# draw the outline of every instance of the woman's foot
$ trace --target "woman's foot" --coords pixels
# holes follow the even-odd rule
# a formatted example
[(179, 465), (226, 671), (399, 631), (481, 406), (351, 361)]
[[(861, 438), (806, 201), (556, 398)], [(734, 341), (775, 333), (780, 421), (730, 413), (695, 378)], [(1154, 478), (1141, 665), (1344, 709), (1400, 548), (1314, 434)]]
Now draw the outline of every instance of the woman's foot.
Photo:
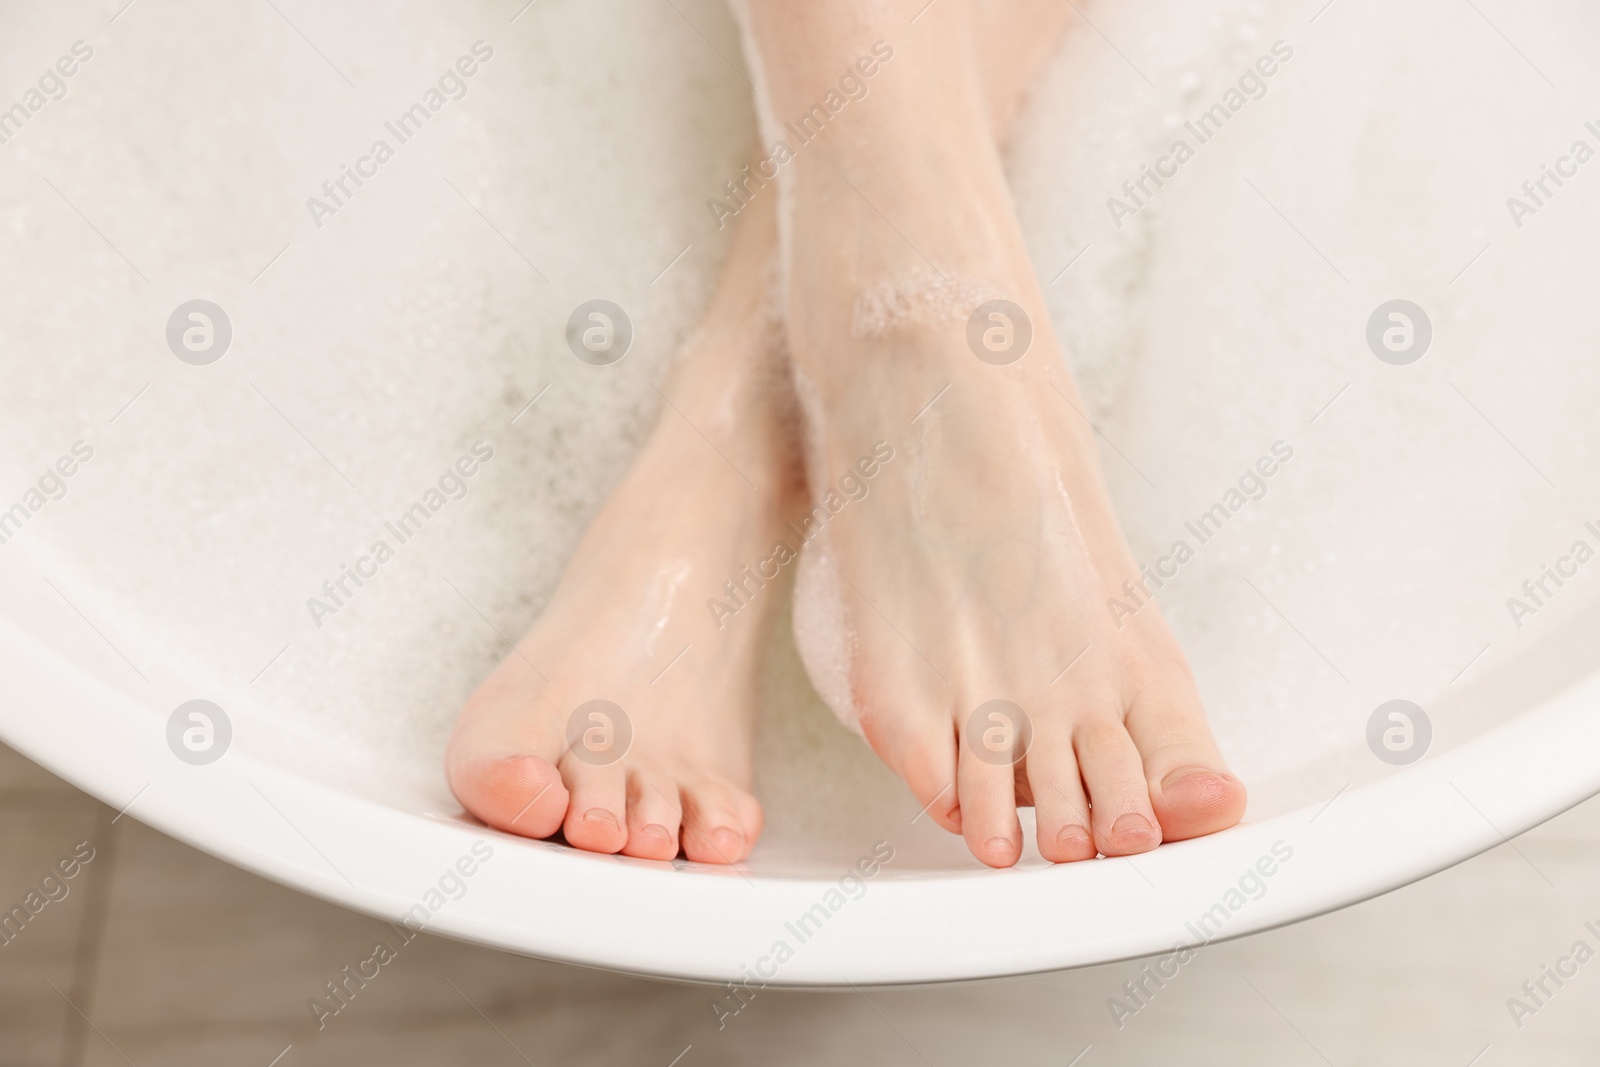
[[(804, 496), (781, 409), (789, 389), (787, 371), (775, 356), (768, 310), (768, 269), (777, 236), (770, 197), (744, 211), (714, 305), (669, 382), (660, 419), (638, 458), (585, 534), (539, 621), (465, 704), (446, 753), (448, 780), (462, 805), (491, 826), (539, 839), (562, 829), (569, 844), (591, 851), (649, 858), (734, 863), (746, 857), (762, 829), (762, 812), (751, 791), (751, 751), (760, 660), (789, 569), (772, 559), (782, 523)], [(714, 597), (729, 610), (713, 614), (707, 603)], [(769, 577), (751, 578), (764, 560)]]
[[(783, 603), (784, 574), (762, 587), (742, 568), (793, 570), (772, 560), (778, 540), (799, 549), (799, 540), (779, 529), (804, 511), (805, 494), (798, 473), (787, 371), (775, 357), (767, 315), (767, 268), (776, 248), (775, 196), (757, 197), (740, 219), (716, 302), (677, 370), (661, 420), (634, 466), (586, 534), (539, 622), (467, 702), (446, 753), (449, 782), (463, 805), (491, 826), (536, 838), (562, 831), (577, 848), (666, 859), (681, 851), (702, 862), (734, 862), (748, 853), (761, 829), (761, 812), (750, 792), (751, 736), (759, 658), (771, 616)], [(1032, 64), (1043, 51), (1034, 33), (1065, 18), (1051, 0), (1015, 0), (1015, 17), (988, 17), (982, 31), (995, 125), (1004, 126), (1028, 83), (1017, 63)], [(601, 704), (578, 710), (596, 698), (619, 706), (633, 735), (625, 754), (614, 763), (573, 736), (573, 716), (593, 741), (617, 740), (617, 714)], [(714, 598), (735, 614), (712, 613), (707, 601)], [(724, 583), (739, 583), (731, 598)]]
[[(891, 0), (866, 12), (849, 0), (751, 0), (748, 15), (776, 125), (822, 98), (838, 62), (892, 40), (896, 58), (876, 79), (870, 99), (850, 106), (784, 170), (789, 339), (806, 414), (812, 484), (834, 481), (882, 439), (897, 452), (867, 501), (841, 511), (803, 557), (796, 598), (796, 638), (817, 686), (846, 718), (857, 717), (869, 742), (944, 827), (963, 834), (974, 856), (993, 866), (1011, 865), (1021, 856), (1018, 804), (1036, 806), (1040, 853), (1056, 862), (1134, 853), (1232, 826), (1242, 816), (1246, 795), (1214, 745), (1185, 659), (1154, 604), (1118, 619), (1107, 605), (1144, 581), (1117, 525), (1077, 394), (1066, 369), (1010, 203), (972, 42), (973, 9), (957, 3), (936, 4), (911, 24), (921, 0)], [(1007, 300), (1023, 313), (986, 306)], [(1024, 316), (1033, 336), (1023, 352)]]

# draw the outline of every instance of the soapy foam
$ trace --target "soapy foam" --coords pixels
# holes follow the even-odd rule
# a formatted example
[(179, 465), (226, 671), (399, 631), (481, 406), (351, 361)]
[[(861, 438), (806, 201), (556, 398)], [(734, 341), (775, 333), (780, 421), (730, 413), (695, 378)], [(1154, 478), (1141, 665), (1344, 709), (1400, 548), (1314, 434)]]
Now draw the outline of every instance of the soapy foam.
[(916, 271), (879, 280), (858, 294), (853, 306), (852, 334), (858, 338), (879, 340), (912, 328), (933, 328), (966, 321), (995, 289), (974, 279), (925, 271)]
[[(745, 64), (750, 73), (750, 90), (760, 144), (771, 147), (784, 140), (781, 123), (777, 117), (768, 87), (770, 83), (758, 48), (753, 37), (752, 23), (747, 0), (727, 0), (739, 37)], [(793, 197), (786, 189), (789, 183), (780, 181), (776, 186), (778, 195), (778, 230), (780, 247), (789, 247), (789, 236), (793, 231)], [(787, 292), (788, 264), (784, 256), (778, 256), (776, 290), (780, 297)]]
[[(794, 641), (818, 694), (843, 725), (860, 734), (859, 710), (854, 703), (852, 679), (856, 642), (837, 560), (833, 552), (831, 530), (826, 526), (803, 548), (796, 576), (792, 614)], [(815, 487), (831, 486), (833, 480), (821, 442), (827, 418), (818, 387), (802, 369), (791, 361), (792, 387), (803, 422), (800, 435), (807, 481), (814, 498), (819, 495)]]
[[(327, 172), (381, 130), (363, 103), (329, 104), (326, 84), (285, 72), (273, 12), (233, 7), (207, 24), (220, 47), (197, 55), (159, 7), (118, 23), (121, 59), (149, 88), (137, 98), (90, 77), (6, 148), (31, 164), (0, 169), (0, 217), (11, 253), (0, 267), (1, 501), (9, 503), (74, 439), (91, 440), (98, 455), (0, 556), (0, 572), (76, 625), (39, 576), (48, 577), (153, 680), (148, 687), (88, 631), (68, 652), (159, 709), (202, 695), (228, 707), (238, 744), (359, 794), (451, 812), (439, 756), (458, 705), (541, 610), (582, 530), (621, 475), (661, 405), (655, 389), (707, 302), (724, 247), (703, 203), (746, 158), (755, 127), (749, 88), (674, 11), (596, 4), (537, 4), (495, 48), (503, 54), (333, 221), (313, 231), (300, 208)], [(1520, 632), (1508, 622), (1503, 601), (1596, 517), (1600, 367), (1580, 358), (1599, 204), (1586, 174), (1518, 232), (1505, 219), (1509, 159), (1547, 160), (1579, 133), (1539, 95), (1549, 90), (1454, 15), (1344, 0), (1313, 27), (1230, 0), (1110, 4), (1096, 21), (1111, 38), (1133, 43), (1152, 90), (1093, 34), (1071, 36), (1013, 135), (1010, 174), (1033, 259), (1088, 413), (1118, 450), (1104, 449), (1111, 492), (1138, 559), (1151, 560), (1275, 438), (1292, 442), (1297, 458), (1162, 592), (1162, 607), (1187, 650), (1225, 754), (1250, 786), (1355, 746), (1374, 705), (1396, 695), (1435, 707), (1593, 601), (1587, 582), (1574, 582)], [(839, 835), (884, 809), (902, 834), (916, 805), (808, 693), (782, 637), (759, 739), (758, 787), (769, 810), (769, 844)], [(306, 618), (305, 598), (480, 436), (497, 451), (474, 485), (319, 631)], [(1139, 214), (1116, 229), (1104, 203), (1279, 36), (1297, 45), (1297, 59)], [(471, 3), (363, 29), (370, 92), (410, 100), (459, 50), (505, 22), (497, 8)], [(178, 303), (204, 294), (233, 315), (235, 348), (212, 368), (188, 368), (165, 353), (160, 328)], [(639, 329), (628, 357), (609, 369), (581, 365), (564, 346), (572, 307), (602, 294), (626, 307)], [(1363, 346), (1366, 315), (1402, 294), (1433, 315), (1434, 351), (1412, 368), (1382, 366)], [(145, 273), (147, 286), (34, 176), (45, 172)], [(686, 11), (730, 53), (737, 30), (710, 0)], [(550, 279), (544, 283), (441, 178), (446, 175)], [(219, 128), (209, 112), (221, 88), (245, 121)], [(1315, 252), (1239, 179), (1243, 173), (1317, 247)], [(1440, 62), (1402, 62), (1421, 40)], [(181, 682), (162, 683), (155, 660), (181, 667)], [(1575, 99), (1594, 76), (1564, 71)], [(253, 285), (247, 284), (291, 237), (291, 249)], [(688, 243), (694, 248), (652, 286), (650, 279)], [(1438, 76), (1441, 69), (1492, 71), (1470, 79)], [(1556, 483), (1553, 490), (1494, 427)]]
[(818, 694), (844, 725), (856, 733), (861, 733), (859, 710), (855, 703), (851, 678), (856, 644), (843, 594), (843, 584), (831, 542), (831, 532), (825, 528), (804, 549), (797, 572), (792, 613), (794, 640), (809, 677)]

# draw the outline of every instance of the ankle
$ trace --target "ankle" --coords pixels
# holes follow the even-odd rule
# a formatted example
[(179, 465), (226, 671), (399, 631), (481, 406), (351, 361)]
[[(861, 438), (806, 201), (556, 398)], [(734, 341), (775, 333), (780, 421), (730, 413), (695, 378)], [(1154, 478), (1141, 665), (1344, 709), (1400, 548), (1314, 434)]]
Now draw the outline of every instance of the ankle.
[[(975, 117), (987, 131), (991, 109), (985, 87), (967, 5), (946, 1), (912, 24), (924, 5), (920, 0), (886, 0), (866, 6), (857, 0), (812, 0), (800, 5), (788, 0), (745, 0), (748, 42), (755, 55), (771, 126), (764, 134), (786, 140), (796, 151), (824, 126), (830, 130), (830, 141), (852, 140), (880, 160), (892, 154), (880, 139), (905, 134), (932, 134), (936, 125), (947, 136), (951, 126)], [(840, 138), (834, 126), (859, 129), (864, 136)]]

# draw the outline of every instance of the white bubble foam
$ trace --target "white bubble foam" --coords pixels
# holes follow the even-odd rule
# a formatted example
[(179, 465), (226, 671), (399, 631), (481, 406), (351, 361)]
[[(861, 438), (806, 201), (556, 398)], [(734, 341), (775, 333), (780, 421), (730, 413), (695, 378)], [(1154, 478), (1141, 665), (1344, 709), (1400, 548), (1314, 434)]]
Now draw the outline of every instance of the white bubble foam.
[[(756, 128), (749, 88), (673, 10), (594, 3), (533, 7), (477, 81), (338, 216), (314, 231), (299, 207), (339, 159), (364, 150), (383, 125), (326, 103), (326, 86), (285, 69), (272, 10), (234, 7), (210, 26), (228, 46), (197, 54), (158, 7), (140, 17), (141, 46), (119, 59), (151, 93), (119, 94), (120, 79), (81, 81), (53, 120), (29, 124), (11, 149), (71, 163), (69, 196), (152, 281), (145, 285), (24, 167), (1, 168), (0, 361), (0, 503), (9, 504), (78, 437), (97, 455), (0, 556), (6, 574), (32, 580), (31, 542), (51, 549), (42, 572), (76, 571), (72, 602), (144, 666), (143, 648), (183, 666), (191, 692), (227, 707), (240, 743), (271, 749), (288, 765), (374, 797), (426, 795), (453, 811), (438, 768), (444, 739), (463, 699), (540, 612), (578, 538), (622, 473), (662, 405), (655, 388), (706, 306), (726, 241), (704, 206), (746, 159)], [(1319, 19), (1315, 41), (1287, 14), (1242, 48), (1231, 0), (1156, 0), (1104, 11), (1107, 36), (1134, 41), (1152, 91), (1095, 35), (1078, 31), (1036, 91), (1013, 139), (1009, 175), (1053, 322), (1100, 438), (1113, 496), (1138, 559), (1152, 559), (1279, 437), (1298, 455), (1161, 596), (1189, 655), (1224, 749), (1248, 782), (1355, 743), (1373, 706), (1394, 695), (1430, 703), (1485, 646), (1458, 689), (1593, 597), (1582, 580), (1519, 631), (1507, 621), (1503, 600), (1577, 536), (1600, 494), (1599, 362), (1583, 358), (1600, 201), (1586, 171), (1520, 231), (1505, 219), (1506, 159), (1551, 160), (1583, 133), (1544, 100), (1539, 79), (1406, 61), (1420, 39), (1437, 55), (1477, 55), (1472, 23), (1419, 5), (1381, 21)], [(763, 779), (792, 803), (849, 812), (861, 796), (904, 792), (855, 778), (871, 769), (789, 671), (761, 733)], [(479, 436), (498, 450), (475, 483), (321, 630), (309, 622), (304, 601)], [(1282, 35), (1297, 55), (1135, 218), (1114, 225), (1105, 200), (1172, 144), (1166, 117), (1219, 98), (1249, 60)], [(461, 48), (505, 15), (469, 3), (368, 28), (370, 77), (392, 99), (412, 99)], [(1385, 367), (1365, 351), (1361, 332), (1372, 307), (1400, 296), (1433, 314), (1436, 351), (1411, 368)], [(174, 307), (202, 296), (234, 315), (234, 347), (213, 367), (186, 368), (167, 354), (160, 330)], [(626, 307), (637, 327), (633, 350), (609, 369), (579, 365), (563, 342), (569, 312), (600, 296)], [(832, 698), (850, 636), (820, 574), (796, 598)], [(845, 765), (826, 790), (788, 791), (780, 784)], [(229, 84), (233, 124), (211, 122), (215, 84)], [(142, 694), (142, 682), (109, 656), (104, 675)]]
[(995, 293), (995, 288), (975, 279), (925, 270), (880, 279), (858, 294), (853, 305), (852, 332), (857, 338), (880, 339), (911, 329), (937, 327), (966, 321), (975, 309)]
[(804, 549), (797, 572), (792, 613), (795, 643), (808, 674), (819, 695), (841, 722), (858, 734), (861, 730), (859, 712), (855, 704), (851, 679), (855, 648), (855, 640), (843, 594), (842, 580), (828, 530), (824, 528)]

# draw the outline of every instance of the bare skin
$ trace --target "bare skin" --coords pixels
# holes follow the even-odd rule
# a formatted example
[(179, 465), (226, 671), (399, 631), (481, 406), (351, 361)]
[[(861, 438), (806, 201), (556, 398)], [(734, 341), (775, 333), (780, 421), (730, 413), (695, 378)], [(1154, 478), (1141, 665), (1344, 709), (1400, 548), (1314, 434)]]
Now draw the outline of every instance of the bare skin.
[[(762, 816), (751, 790), (752, 733), (760, 653), (783, 591), (771, 583), (718, 628), (704, 603), (742, 568), (769, 557), (784, 524), (805, 509), (785, 377), (773, 350), (766, 282), (776, 252), (775, 191), (741, 211), (717, 296), (664, 392), (670, 402), (632, 468), (586, 532), (543, 616), (464, 705), (446, 754), (449, 784), (467, 810), (495, 828), (540, 839), (561, 831), (574, 847), (663, 860), (679, 854), (710, 864), (744, 859), (760, 833)], [(996, 19), (983, 32), (994, 70), (991, 118), (1002, 130), (1060, 24), (1045, 2), (1025, 0), (1014, 19)], [(628, 750), (613, 762), (573, 748), (567, 725), (575, 709), (596, 698), (621, 706), (633, 735)]]
[[(996, 107), (979, 74), (985, 61), (1025, 59), (1039, 35), (985, 45), (988, 9), (942, 0), (911, 21), (926, 0), (891, 0), (870, 6), (847, 0), (749, 0), (748, 18), (777, 122), (804, 114), (827, 93), (839, 70), (883, 40), (896, 52), (864, 100), (845, 109), (784, 171), (788, 337), (806, 408), (810, 470), (841, 472), (883, 438), (902, 456), (875, 483), (871, 500), (843, 511), (809, 552), (799, 580), (833, 587), (797, 590), (797, 603), (832, 596), (852, 647), (844, 684), (818, 676), (837, 649), (801, 648), (821, 692), (844, 692), (871, 745), (945, 828), (963, 835), (974, 856), (995, 867), (1016, 863), (1023, 846), (1017, 806), (1035, 805), (1040, 853), (1055, 862), (1136, 853), (1234, 825), (1245, 810), (1245, 788), (1227, 769), (1210, 733), (1186, 660), (1154, 604), (1119, 621), (1106, 604), (1141, 575), (1115, 519), (1083, 408), (1067, 372), (1016, 220), (995, 142)], [(1017, 362), (993, 366), (968, 345), (968, 315), (991, 297), (1019, 304), (1032, 324), (1032, 343)], [(997, 698), (1020, 705), (1031, 723), (1031, 747), (1016, 742), (997, 760), (967, 729), (977, 708)], [(887, 291), (904, 313), (884, 317), (862, 295)]]
[[(728, 864), (747, 856), (762, 828), (749, 777), (756, 687), (767, 629), (781, 601), (782, 575), (746, 598), (736, 616), (715, 620), (705, 606), (741, 569), (769, 558), (785, 523), (807, 507), (768, 326), (766, 271), (778, 244), (771, 194), (741, 211), (718, 295), (663, 393), (670, 400), (637, 461), (586, 533), (543, 616), (464, 706), (446, 755), (448, 780), (464, 807), (494, 827), (536, 838), (562, 832), (575, 848)], [(865, 511), (834, 531), (845, 568), (879, 604), (921, 584), (927, 567), (951, 567), (935, 607), (922, 589), (898, 602), (910, 612), (973, 613), (973, 632), (957, 635), (964, 668), (932, 687), (896, 688), (917, 669), (858, 617), (863, 648), (851, 674), (870, 742), (947, 828), (966, 833), (980, 859), (1003, 866), (1020, 846), (1014, 804), (1031, 802), (1047, 767), (1051, 799), (1040, 801), (1041, 851), (1059, 861), (1134, 850), (1125, 832), (1101, 845), (1100, 828), (1111, 808), (1097, 760), (1086, 755), (1081, 772), (1094, 797), (1095, 838), (1080, 841), (1062, 828), (1087, 825), (1089, 807), (1076, 763), (1035, 747), (1008, 790), (977, 770), (957, 781), (954, 726), (985, 678), (1023, 676), (1082, 628), (1089, 608), (1058, 606), (979, 638), (985, 606), (972, 587), (1016, 584), (1002, 553), (940, 553), (935, 543), (950, 536), (990, 537), (1007, 531), (954, 529), (930, 498), (912, 505), (903, 487), (884, 509), (932, 525), (903, 560)], [(1141, 794), (1147, 812), (1153, 800), (1169, 840), (1232, 824), (1226, 810), (1244, 795), (1214, 752), (1176, 647), (1152, 607), (1100, 651), (1086, 654), (1072, 671), (1120, 684), (1119, 671), (1162, 667), (1183, 677), (1172, 689), (1193, 703), (1137, 728), (1130, 708), (1121, 735), (1149, 740), (1146, 768), (1182, 764), (1208, 770), (1207, 785), (1187, 784)], [(973, 21), (956, 70), (985, 72), (985, 92), (969, 91), (962, 135), (981, 131), (980, 173), (1068, 12), (1045, 0), (968, 7), (959, 0), (939, 0)], [(899, 435), (907, 403), (920, 407), (935, 358), (956, 364), (947, 339), (901, 338), (879, 343), (878, 357), (898, 344), (932, 354), (919, 374), (827, 374), (818, 323), (802, 318), (790, 339), (807, 346), (800, 370), (824, 386), (827, 415), (811, 428), (827, 470), (855, 460), (875, 418), (846, 395), (853, 386), (877, 389), (878, 423)], [(1094, 469), (1092, 443), (1053, 422), (1044, 448), (1061, 450), (1055, 470), (1073, 502), (1092, 514), (1078, 556), (1036, 552), (1031, 566), (1062, 567), (1062, 587), (1126, 553)], [(633, 738), (627, 749), (592, 750), (568, 730), (574, 710), (598, 698), (622, 708)], [(855, 207), (859, 239), (839, 219), (828, 229), (852, 280), (881, 259), (883, 219)], [(795, 277), (820, 302), (817, 319), (838, 321), (839, 300), (815, 274), (825, 257), (808, 237), (796, 242), (810, 267)], [(1021, 526), (1042, 521), (1023, 467), (1008, 488)], [(1035, 710), (1036, 735), (1059, 747), (1060, 730), (1026, 687), (1010, 686), (1019, 703)], [(982, 413), (981, 374), (963, 410), (984, 414), (983, 435), (1007, 430), (1003, 406)], [(843, 162), (850, 145), (817, 142), (800, 172)], [(830, 80), (861, 51), (817, 52), (816, 75)], [(990, 397), (1017, 410), (1049, 401), (1016, 384)], [(1015, 461), (1018, 444), (996, 442), (978, 451), (972, 463)], [(1010, 219), (1009, 205), (990, 188), (984, 206), (1000, 231)], [(1012, 632), (1036, 625), (1064, 627), (1048, 640), (1012, 641)], [(1035, 352), (1052, 352), (1047, 320), (1035, 313)], [(993, 848), (985, 827), (1000, 827), (1009, 811), (1008, 851)], [(919, 464), (943, 466), (951, 457), (918, 444)], [(951, 634), (932, 632), (916, 641), (944, 654)], [(1024, 257), (989, 261), (1013, 267), (1031, 284)], [(1036, 388), (1044, 357), (1021, 363)], [(949, 433), (979, 434), (943, 411)], [(1060, 366), (1050, 384), (1076, 399)], [(844, 330), (839, 359), (862, 349)], [(1139, 847), (1154, 847), (1158, 832), (1144, 834)], [(805, 82), (804, 63), (784, 76)], [(930, 60), (894, 67), (896, 77)], [(1072, 735), (1085, 726), (1066, 711)]]
[[(445, 757), (449, 781), (464, 806), (493, 827), (541, 839), (561, 830), (571, 845), (588, 851), (733, 864), (746, 856), (761, 832), (762, 812), (750, 789), (757, 678), (771, 620), (783, 603), (782, 576), (753, 593), (735, 616), (714, 620), (707, 606), (742, 569), (770, 556), (784, 521), (804, 495), (783, 416), (788, 373), (775, 357), (767, 312), (769, 267), (776, 238), (771, 197), (741, 214), (719, 290), (697, 335), (664, 389), (662, 415), (632, 467), (587, 530), (541, 618), (463, 707)], [(615, 703), (628, 724), (581, 716), (586, 738), (613, 729), (611, 745), (574, 744), (567, 727), (575, 709), (597, 698)], [(631, 745), (616, 743), (631, 729)]]

